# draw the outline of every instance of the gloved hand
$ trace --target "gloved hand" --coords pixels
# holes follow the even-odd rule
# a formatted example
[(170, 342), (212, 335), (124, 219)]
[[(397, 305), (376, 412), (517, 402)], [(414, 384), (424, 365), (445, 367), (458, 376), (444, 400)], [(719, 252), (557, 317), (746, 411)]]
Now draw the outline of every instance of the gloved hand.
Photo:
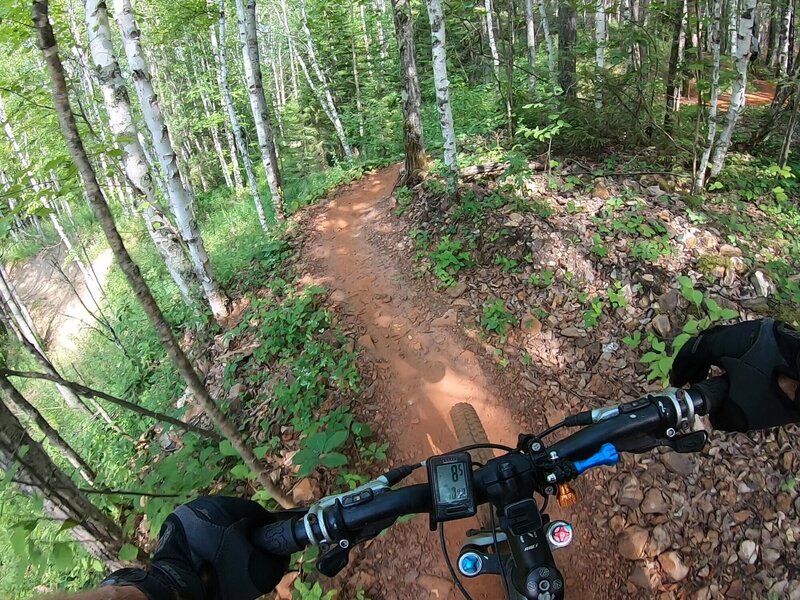
[(671, 374), (671, 383), (679, 387), (689, 383), (696, 383), (707, 378), (711, 364), (725, 369), (729, 385), (729, 394), (718, 411), (711, 415), (712, 426), (724, 430), (741, 432), (778, 426), (800, 421), (800, 394), (795, 383), (800, 377), (800, 334), (784, 323), (768, 319), (761, 319), (728, 326), (716, 326), (687, 341), (675, 358)]
[(248, 500), (220, 496), (216, 497), (202, 497), (179, 507), (166, 520), (162, 528), (149, 570), (123, 569), (112, 574), (101, 585), (136, 586), (151, 600), (253, 600), (274, 588), (288, 569), (288, 558), (269, 555), (255, 548), (248, 538), (252, 531), (273, 521), (272, 515), (257, 503)]

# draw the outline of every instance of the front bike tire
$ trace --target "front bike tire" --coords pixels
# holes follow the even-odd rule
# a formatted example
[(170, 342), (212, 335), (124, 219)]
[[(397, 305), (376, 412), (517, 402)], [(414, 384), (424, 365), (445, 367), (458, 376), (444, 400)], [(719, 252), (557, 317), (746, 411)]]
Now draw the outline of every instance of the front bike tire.
[[(466, 446), (489, 443), (485, 430), (475, 409), (470, 403), (462, 402), (453, 406), (450, 412), (450, 417), (453, 424), (456, 436), (460, 446)], [(490, 530), (492, 522), (491, 513), (492, 507), (489, 503), (478, 506), (477, 518), (479, 529), (484, 530)], [(469, 451), (474, 463), (485, 464), (495, 457), (490, 448), (482, 448)]]

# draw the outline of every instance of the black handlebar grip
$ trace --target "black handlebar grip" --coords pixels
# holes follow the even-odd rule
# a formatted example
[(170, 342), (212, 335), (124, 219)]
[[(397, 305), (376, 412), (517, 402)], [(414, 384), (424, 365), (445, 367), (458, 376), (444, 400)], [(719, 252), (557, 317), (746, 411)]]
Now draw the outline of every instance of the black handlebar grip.
[(703, 410), (699, 411), (699, 414), (708, 414), (718, 411), (727, 397), (729, 392), (729, 384), (726, 376), (716, 377), (717, 378), (708, 379), (692, 385), (692, 389), (697, 390), (703, 398), (704, 402)]
[(265, 552), (278, 556), (288, 556), (303, 549), (296, 539), (294, 532), (294, 525), (297, 519), (283, 519), (257, 529), (251, 536), (251, 540), (256, 547)]

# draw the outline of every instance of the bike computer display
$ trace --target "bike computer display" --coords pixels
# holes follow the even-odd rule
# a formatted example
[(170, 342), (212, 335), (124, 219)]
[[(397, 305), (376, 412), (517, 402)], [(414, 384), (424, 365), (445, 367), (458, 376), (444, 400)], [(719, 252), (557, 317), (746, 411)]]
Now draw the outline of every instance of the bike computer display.
[(472, 474), (472, 463), (470, 455), (465, 452), (432, 457), (427, 460), (428, 478), (432, 495), (431, 512), (432, 523), (453, 520), (472, 516), (477, 512), (476, 500), (473, 489)]

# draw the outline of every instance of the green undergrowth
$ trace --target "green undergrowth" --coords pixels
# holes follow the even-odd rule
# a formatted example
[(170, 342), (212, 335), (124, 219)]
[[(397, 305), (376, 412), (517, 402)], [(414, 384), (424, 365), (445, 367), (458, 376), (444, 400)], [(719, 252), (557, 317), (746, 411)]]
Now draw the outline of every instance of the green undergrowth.
[[(385, 459), (386, 444), (373, 439), (369, 426), (357, 420), (350, 407), (362, 388), (353, 346), (325, 307), (325, 290), (299, 286), (294, 268), (293, 232), (265, 236), (258, 224), (252, 202), (222, 189), (198, 195), (198, 217), (216, 275), (232, 297), (250, 303), (237, 326), (223, 333), (213, 327), (208, 316), (187, 310), (144, 231), (134, 222), (120, 223), (127, 245), (178, 337), (194, 347), (211, 346), (211, 357), (193, 355), (206, 381), (251, 444), (257, 456), (282, 471), (283, 485), (310, 474), (324, 486), (355, 486), (364, 480), (356, 473), (369, 471), (372, 463)], [(268, 496), (252, 482), (253, 477), (227, 442), (217, 444), (195, 434), (177, 432), (167, 426), (154, 433), (149, 419), (103, 404), (118, 425), (133, 441), (65, 409), (55, 389), (43, 382), (19, 381), (18, 386), (98, 472), (97, 488), (135, 492), (92, 495), (93, 500), (123, 524), (126, 540), (149, 543), (175, 505), (207, 492), (250, 496), (271, 506)], [(119, 269), (110, 270), (103, 311), (119, 340), (114, 344), (96, 330), (84, 334), (78, 350), (59, 362), (66, 377), (181, 419), (186, 408), (175, 407), (186, 387), (172, 366)], [(98, 580), (103, 569), (65, 532), (42, 517), (40, 502), (22, 497), (7, 480), (0, 487), (0, 525), (9, 533), (0, 540), (0, 596), (23, 597), (31, 595), (36, 584), (48, 589), (78, 590)], [(316, 176), (295, 185), (293, 211), (318, 200), (339, 185), (361, 177), (362, 167), (332, 169), (327, 177)], [(27, 369), (37, 368), (16, 348), (7, 355), (8, 364)], [(257, 346), (251, 353), (225, 353), (253, 343)], [(294, 461), (285, 462), (282, 453), (296, 451)], [(141, 492), (165, 494), (165, 498), (146, 498)]]

